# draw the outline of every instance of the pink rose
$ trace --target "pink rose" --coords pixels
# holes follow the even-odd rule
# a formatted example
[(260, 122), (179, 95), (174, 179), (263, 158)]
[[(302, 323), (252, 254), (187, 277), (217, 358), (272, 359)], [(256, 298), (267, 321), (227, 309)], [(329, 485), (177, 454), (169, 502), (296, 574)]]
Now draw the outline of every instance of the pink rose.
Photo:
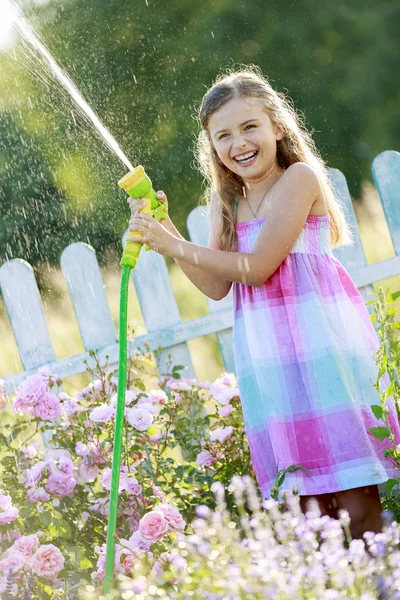
[(115, 410), (113, 407), (106, 404), (102, 404), (94, 409), (89, 415), (90, 420), (94, 422), (107, 423), (115, 414)]
[(32, 488), (28, 490), (27, 494), (28, 498), (31, 502), (35, 504), (41, 502), (48, 502), (50, 499), (50, 497), (43, 487), (38, 487), (40, 488)]
[(234, 373), (223, 373), (219, 379), (217, 381), (227, 386), (232, 386), (232, 387), (236, 386), (236, 377)]
[(217, 441), (221, 443), (221, 444), (225, 442), (231, 435), (233, 431), (233, 426), (229, 426), (229, 427), (222, 428), (218, 428), (216, 429), (210, 433), (210, 440), (213, 442)]
[(37, 549), (39, 545), (39, 540), (36, 534), (30, 535), (22, 535), (19, 539), (15, 541), (11, 549), (18, 552), (23, 555), (25, 559), (29, 559), (34, 553)]
[(57, 396), (49, 392), (45, 392), (40, 398), (38, 402), (35, 406), (36, 412), (36, 416), (45, 421), (54, 421), (60, 417), (62, 412), (61, 404)]
[(219, 404), (223, 405), (227, 405), (234, 397), (239, 397), (239, 392), (238, 388), (232, 388), (227, 388), (216, 394), (215, 397)]
[(27, 469), (25, 473), (26, 481), (26, 486), (29, 487), (36, 486), (40, 481), (42, 479), (44, 470), (46, 466), (46, 461), (40, 461), (34, 465), (29, 469)]
[(162, 501), (165, 497), (165, 493), (159, 488), (155, 485), (153, 485), (153, 494), (154, 496), (160, 498)]
[(69, 397), (67, 394), (61, 393), (59, 395), (59, 399), (62, 400), (62, 408), (68, 420), (75, 414), (80, 414), (88, 409), (84, 407), (78, 403), (77, 399)]
[(98, 466), (93, 462), (89, 460), (85, 457), (80, 463), (78, 469), (78, 473), (81, 484), (83, 484), (94, 481), (98, 477), (99, 470)]
[(177, 508), (168, 503), (160, 503), (155, 507), (154, 511), (160, 511), (163, 515), (169, 526), (172, 530), (176, 532), (178, 531), (183, 532), (186, 525), (186, 523)]
[[(100, 480), (102, 485), (105, 489), (109, 491), (111, 490), (112, 474), (112, 468), (106, 468), (102, 473)], [(119, 490), (120, 492), (126, 489), (127, 477), (124, 467), (121, 467), (119, 483)]]
[(224, 406), (221, 406), (219, 409), (219, 415), (223, 417), (225, 417), (232, 413), (233, 409), (232, 405), (228, 404)]
[(164, 515), (161, 511), (154, 510), (145, 514), (141, 519), (139, 523), (139, 530), (143, 537), (150, 540), (157, 541), (163, 538), (168, 531), (169, 527), (168, 523)]
[(45, 462), (47, 466), (51, 469), (51, 472), (58, 472), (62, 469), (66, 469), (67, 471), (71, 471), (71, 467), (73, 469), (72, 457), (68, 450), (60, 449), (56, 449), (54, 450), (48, 450), (45, 457)]
[(12, 506), (12, 500), (11, 496), (7, 495), (0, 494), (0, 525), (10, 523), (18, 518), (19, 514), (18, 508)]
[(139, 529), (134, 532), (128, 540), (121, 539), (121, 545), (128, 547), (134, 554), (138, 551), (148, 551), (152, 543), (152, 540), (147, 539), (143, 537)]
[(66, 475), (61, 472), (54, 472), (51, 473), (45, 486), (46, 490), (50, 493), (54, 493), (62, 497), (71, 495), (77, 483), (74, 477)]
[(15, 411), (21, 413), (19, 414), (27, 413), (34, 418), (35, 414), (35, 408), (33, 405), (29, 405), (23, 402), (22, 399), (16, 396), (13, 401), (12, 408)]
[(82, 457), (88, 454), (88, 446), (85, 444), (79, 441), (78, 441), (75, 447), (75, 452), (77, 455)]
[(46, 383), (42, 376), (36, 375), (32, 375), (22, 382), (18, 388), (16, 397), (25, 405), (34, 406), (39, 402), (42, 397), (46, 392)]
[[(125, 406), (129, 406), (137, 397), (137, 393), (134, 392), (130, 390), (126, 390), (125, 395)], [(118, 394), (116, 392), (112, 397), (110, 403), (110, 405), (114, 407), (114, 409), (117, 405), (118, 398)]]
[(50, 579), (54, 579), (64, 567), (64, 558), (60, 550), (52, 544), (49, 544), (40, 546), (31, 559), (33, 570), (38, 575)]
[(11, 551), (11, 547), (9, 550), (5, 552), (0, 562), (0, 571), (6, 574), (9, 572), (15, 573), (21, 571), (25, 565), (26, 559), (20, 552), (16, 551)]
[(130, 425), (136, 429), (140, 431), (146, 431), (151, 425), (153, 421), (153, 416), (149, 411), (139, 408), (133, 408), (128, 410), (126, 414), (126, 418)]
[(162, 390), (158, 389), (156, 390), (151, 390), (147, 393), (148, 397), (151, 402), (157, 402), (163, 405), (167, 403), (168, 399), (167, 394)]
[(58, 459), (57, 467), (59, 471), (66, 475), (72, 476), (73, 475), (74, 467), (71, 458), (65, 456), (61, 456), (59, 460)]
[(174, 379), (170, 381), (169, 386), (171, 390), (182, 391), (191, 391), (192, 387), (192, 386), (188, 381), (190, 380), (186, 380), (182, 379)]
[(127, 476), (126, 479), (125, 484), (125, 488), (128, 493), (134, 495), (139, 495), (142, 491), (142, 487), (138, 482), (136, 478), (132, 476)]
[(149, 412), (152, 414), (157, 414), (159, 411), (159, 407), (151, 402), (149, 402), (147, 398), (141, 397), (136, 405), (136, 407)]
[(40, 446), (39, 442), (35, 442), (24, 448), (22, 448), (22, 451), (25, 457), (32, 459), (37, 457)]
[(199, 388), (205, 389), (209, 389), (211, 385), (211, 383), (207, 380), (203, 381), (196, 381), (195, 386)]
[(218, 460), (207, 450), (200, 452), (197, 456), (195, 461), (197, 465), (202, 466), (210, 466)]

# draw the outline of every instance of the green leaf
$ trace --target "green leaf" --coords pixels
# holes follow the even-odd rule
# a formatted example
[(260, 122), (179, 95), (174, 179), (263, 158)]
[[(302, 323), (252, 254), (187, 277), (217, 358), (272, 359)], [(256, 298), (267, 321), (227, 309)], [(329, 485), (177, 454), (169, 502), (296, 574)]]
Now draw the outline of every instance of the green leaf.
[(45, 513), (40, 513), (39, 518), (40, 522), (44, 525), (49, 525), (51, 522), (52, 524), (53, 519), (52, 515), (48, 512), (43, 512)]
[(382, 419), (383, 413), (382, 407), (379, 405), (371, 405), (371, 408), (374, 414), (377, 419)]
[(390, 436), (390, 430), (386, 427), (374, 427), (367, 430), (378, 439), (382, 441), (384, 439)]
[(182, 365), (175, 365), (173, 368), (173, 372), (176, 371), (180, 370), (184, 370), (186, 367)]
[(398, 291), (393, 293), (388, 296), (387, 295), (386, 301), (389, 302), (394, 302), (400, 295), (400, 291)]
[(390, 494), (391, 493), (394, 486), (399, 484), (399, 480), (395, 479), (388, 479), (386, 483), (386, 492)]
[(285, 479), (286, 473), (285, 471), (279, 478), (278, 480), (278, 484), (277, 484), (279, 488), (283, 483)]

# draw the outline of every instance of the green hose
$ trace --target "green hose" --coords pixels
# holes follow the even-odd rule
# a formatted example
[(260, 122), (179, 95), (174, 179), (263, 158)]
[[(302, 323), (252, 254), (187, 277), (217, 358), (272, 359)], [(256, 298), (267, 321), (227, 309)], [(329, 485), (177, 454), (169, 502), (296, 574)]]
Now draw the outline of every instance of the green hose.
[[(127, 372), (127, 318), (128, 288), (130, 271), (136, 267), (138, 257), (142, 247), (141, 243), (135, 242), (133, 238), (141, 235), (137, 232), (130, 232), (130, 238), (126, 242), (120, 265), (123, 269), (122, 272), (120, 294), (119, 356), (118, 390), (113, 452), (111, 486), (109, 504), (106, 556), (106, 565), (104, 585), (104, 594), (108, 594), (112, 590), (114, 575), (114, 561), (119, 492), (119, 487), (125, 403)], [(141, 211), (152, 215), (157, 220), (166, 219), (165, 207), (158, 199), (152, 187), (151, 181), (144, 171), (143, 167), (139, 165), (119, 181), (118, 185), (123, 189), (133, 198), (146, 198), (148, 205)]]
[(115, 535), (117, 520), (119, 487), (123, 429), (124, 421), (125, 400), (127, 371), (127, 316), (128, 294), (128, 287), (131, 268), (128, 266), (124, 266), (122, 272), (120, 292), (120, 313), (119, 336), (119, 359), (118, 392), (115, 426), (114, 444), (112, 464), (112, 474), (109, 507), (109, 515), (107, 537), (106, 566), (104, 586), (104, 594), (110, 593), (112, 587), (114, 570)]

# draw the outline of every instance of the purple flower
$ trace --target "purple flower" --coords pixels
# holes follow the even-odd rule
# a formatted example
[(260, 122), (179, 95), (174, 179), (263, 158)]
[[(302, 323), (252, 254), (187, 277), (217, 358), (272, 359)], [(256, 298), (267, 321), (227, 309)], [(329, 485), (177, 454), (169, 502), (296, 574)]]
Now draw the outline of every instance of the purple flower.
[(233, 427), (229, 425), (229, 427), (222, 428), (218, 428), (211, 432), (210, 435), (210, 440), (213, 442), (217, 441), (221, 443), (224, 443), (231, 435), (233, 431)]
[(52, 472), (45, 486), (46, 490), (50, 493), (54, 493), (59, 496), (63, 497), (71, 495), (77, 483), (74, 477), (65, 474), (61, 472)]
[(36, 416), (45, 421), (54, 421), (60, 417), (62, 412), (61, 404), (57, 396), (46, 391), (35, 406), (36, 412)]
[(50, 499), (50, 497), (43, 487), (38, 487), (40, 488), (32, 488), (28, 490), (27, 495), (29, 500), (34, 504), (41, 502), (48, 502)]
[(29, 487), (35, 486), (39, 483), (43, 476), (43, 473), (46, 466), (46, 461), (40, 461), (34, 465), (29, 469), (27, 469), (25, 473), (26, 479), (26, 486)]
[(140, 431), (145, 431), (149, 428), (153, 421), (153, 417), (151, 413), (145, 409), (137, 408), (133, 408), (128, 410), (126, 414), (126, 418), (130, 425), (136, 429)]
[(205, 450), (205, 451), (200, 452), (197, 456), (195, 461), (197, 465), (202, 466), (209, 466), (216, 462), (217, 458), (213, 456), (210, 452)]
[(33, 375), (24, 380), (20, 385), (17, 390), (17, 394), (16, 399), (18, 399), (24, 404), (29, 406), (33, 406), (37, 405), (43, 395), (47, 392), (46, 384), (45, 380), (39, 375)]
[(93, 409), (89, 416), (90, 420), (94, 422), (107, 423), (115, 414), (115, 408), (107, 404), (103, 404)]
[(11, 496), (7, 495), (0, 494), (0, 525), (10, 523), (19, 517), (19, 512), (17, 508), (12, 505), (12, 500)]

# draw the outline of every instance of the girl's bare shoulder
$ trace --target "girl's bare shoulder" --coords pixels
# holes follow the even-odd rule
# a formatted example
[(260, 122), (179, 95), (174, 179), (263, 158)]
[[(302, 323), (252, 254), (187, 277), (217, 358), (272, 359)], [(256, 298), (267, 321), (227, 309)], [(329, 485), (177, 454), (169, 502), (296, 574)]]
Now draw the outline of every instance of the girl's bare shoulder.
[(322, 187), (315, 169), (307, 163), (300, 161), (295, 163), (286, 169), (285, 175), (289, 178), (294, 185), (299, 184), (301, 178), (302, 183), (306, 180), (312, 194), (316, 195), (309, 214), (315, 216), (325, 216), (328, 212), (328, 207), (324, 196)]

